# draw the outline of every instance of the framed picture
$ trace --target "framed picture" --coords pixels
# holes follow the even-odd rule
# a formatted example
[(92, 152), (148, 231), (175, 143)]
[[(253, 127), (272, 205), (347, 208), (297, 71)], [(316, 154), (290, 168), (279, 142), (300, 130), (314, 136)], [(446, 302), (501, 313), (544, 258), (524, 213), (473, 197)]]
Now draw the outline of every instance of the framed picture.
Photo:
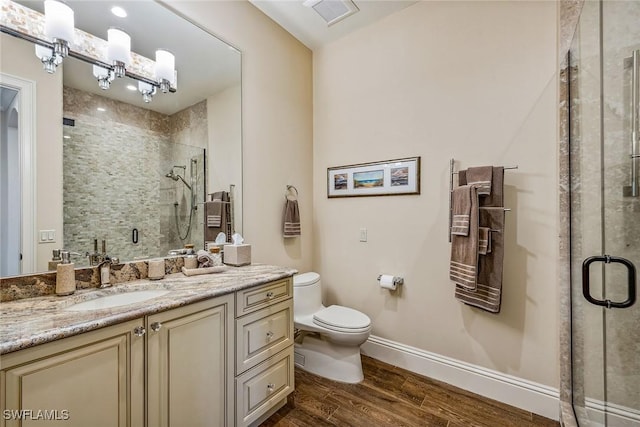
[(394, 195), (420, 194), (420, 157), (407, 158), (327, 168), (327, 194), (329, 198), (338, 197), (365, 196)]

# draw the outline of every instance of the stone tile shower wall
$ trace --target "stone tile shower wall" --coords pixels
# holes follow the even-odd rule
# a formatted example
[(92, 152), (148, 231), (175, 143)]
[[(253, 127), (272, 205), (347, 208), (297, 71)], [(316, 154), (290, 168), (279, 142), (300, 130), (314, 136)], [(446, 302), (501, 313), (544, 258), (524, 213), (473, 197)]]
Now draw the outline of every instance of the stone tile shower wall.
[[(161, 253), (166, 254), (169, 250), (183, 247), (187, 243), (193, 243), (196, 248), (203, 248), (204, 244), (203, 235), (203, 205), (205, 190), (204, 150), (208, 142), (207, 108), (205, 100), (174, 114), (168, 118), (169, 133), (172, 144), (161, 146), (160, 160), (162, 173), (159, 198), (160, 208), (160, 228), (164, 234), (160, 242)], [(189, 192), (182, 182), (163, 177), (176, 165), (185, 166), (184, 179), (190, 183), (190, 162), (192, 158), (197, 158), (196, 179), (196, 209), (192, 219), (189, 233), (187, 235), (190, 208), (189, 197)], [(186, 238), (182, 241), (178, 235), (178, 227), (181, 235)], [(178, 215), (178, 226), (176, 226), (176, 211)], [(175, 169), (181, 173), (182, 169)]]
[[(65, 86), (64, 91), (64, 117), (74, 119), (75, 126), (64, 126), (64, 160), (63, 190), (64, 194), (64, 248), (81, 253), (93, 251), (93, 239), (107, 240), (107, 253), (124, 261), (144, 257), (166, 255), (169, 249), (182, 247), (185, 242), (202, 246), (201, 219), (193, 218), (191, 232), (184, 243), (178, 239), (174, 217), (174, 203), (178, 200), (183, 234), (186, 229), (184, 211), (188, 212), (189, 195), (183, 184), (165, 177), (173, 165), (187, 165), (186, 179), (189, 183), (189, 159), (196, 158), (198, 199), (204, 194), (204, 153), (202, 148), (176, 143), (174, 137), (180, 133), (186, 133), (190, 126), (207, 129), (206, 120), (196, 125), (195, 119), (176, 130), (172, 126), (178, 122), (175, 118)], [(189, 112), (201, 104), (197, 104), (173, 116), (199, 117)], [(73, 259), (78, 266), (87, 265), (87, 257), (77, 257)], [(135, 227), (139, 233), (139, 243), (132, 243), (132, 231)], [(206, 132), (202, 143), (198, 137), (196, 145), (206, 144)], [(189, 138), (181, 138), (184, 143)]]

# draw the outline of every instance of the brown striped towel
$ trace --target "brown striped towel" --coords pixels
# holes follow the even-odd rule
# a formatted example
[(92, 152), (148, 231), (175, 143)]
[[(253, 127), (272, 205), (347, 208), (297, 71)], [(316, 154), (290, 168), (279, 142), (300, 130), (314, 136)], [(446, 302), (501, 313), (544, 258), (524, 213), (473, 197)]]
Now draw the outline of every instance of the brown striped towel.
[(486, 255), (491, 252), (491, 229), (488, 227), (479, 227), (479, 255)]
[[(452, 234), (451, 254), (450, 263), (450, 280), (454, 282), (458, 286), (471, 290), (475, 290), (477, 283), (478, 251), (478, 201), (477, 188), (475, 185), (467, 186), (470, 194), (469, 227), (467, 236)], [(458, 188), (454, 192), (454, 201), (455, 199), (455, 193)], [(466, 189), (461, 190), (466, 192)]]
[(286, 238), (301, 236), (300, 216), (298, 204), (298, 200), (291, 200), (287, 197), (286, 201), (283, 218), (283, 236)]
[(469, 234), (469, 216), (471, 209), (471, 186), (467, 185), (457, 187), (453, 190), (452, 199), (452, 216), (451, 235), (468, 236)]
[(215, 192), (210, 194), (211, 199), (212, 200), (204, 203), (204, 211), (205, 218), (204, 225), (204, 238), (205, 242), (213, 242), (219, 233), (223, 232), (230, 238), (229, 231), (227, 226), (230, 221), (230, 213), (229, 194), (225, 191)]
[(475, 290), (466, 289), (460, 285), (456, 285), (455, 293), (455, 297), (466, 304), (474, 306), (493, 313), (499, 313), (501, 304), (501, 297), (504, 256), (504, 209), (501, 207), (479, 208), (479, 218), (480, 224), (494, 230), (500, 230), (500, 232), (491, 232), (489, 235), (491, 239), (491, 252), (484, 256), (479, 257), (477, 286)]
[(472, 167), (468, 168), (466, 172), (466, 176), (467, 184), (471, 185), (474, 184), (478, 186), (478, 195), (483, 196), (490, 195), (492, 187), (492, 166), (483, 166), (481, 167)]
[[(480, 197), (480, 207), (504, 207), (504, 167), (492, 167), (491, 188), (490, 194)], [(460, 170), (458, 176), (458, 182), (460, 186), (469, 184), (468, 171), (474, 168), (469, 168), (469, 170)]]

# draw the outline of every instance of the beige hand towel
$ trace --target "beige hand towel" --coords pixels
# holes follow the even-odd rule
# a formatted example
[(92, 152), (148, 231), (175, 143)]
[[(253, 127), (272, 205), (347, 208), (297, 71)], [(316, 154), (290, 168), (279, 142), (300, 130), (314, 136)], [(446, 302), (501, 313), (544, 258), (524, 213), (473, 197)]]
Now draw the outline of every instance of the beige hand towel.
[(478, 186), (478, 195), (482, 196), (491, 195), (492, 179), (492, 166), (483, 166), (481, 167), (471, 167), (467, 169), (466, 174), (466, 180), (468, 185), (474, 184)]
[(456, 286), (455, 293), (456, 298), (465, 303), (493, 313), (499, 313), (501, 304), (502, 281), (504, 260), (504, 209), (501, 207), (494, 207), (490, 208), (479, 208), (480, 223), (488, 228), (501, 231), (499, 232), (490, 232), (492, 251), (485, 256), (479, 257), (478, 266), (478, 277), (476, 290), (470, 290), (458, 285)]
[(287, 198), (286, 200), (283, 218), (283, 236), (286, 238), (301, 236), (300, 214), (297, 200), (291, 200)]
[(468, 236), (457, 235), (452, 233), (451, 255), (450, 262), (450, 279), (458, 286), (471, 290), (475, 290), (477, 284), (478, 250), (478, 202), (477, 187), (468, 185), (470, 194), (469, 229)]
[(214, 265), (214, 261), (210, 254), (207, 251), (203, 250), (198, 250), (197, 252), (198, 268), (202, 268), (213, 267)]
[[(492, 167), (491, 190), (489, 195), (482, 196), (480, 199), (480, 207), (504, 207), (504, 167)], [(458, 176), (458, 182), (460, 186), (469, 184), (467, 175), (469, 171), (465, 170), (460, 170)]]
[(467, 185), (457, 187), (453, 190), (452, 201), (452, 216), (451, 235), (468, 236), (469, 234), (469, 217), (471, 209), (471, 186)]
[(491, 229), (488, 227), (479, 227), (479, 255), (486, 255), (491, 252)]
[(205, 213), (204, 241), (214, 241), (219, 232), (226, 232), (225, 225), (227, 221), (225, 203), (218, 200), (216, 201), (204, 202)]

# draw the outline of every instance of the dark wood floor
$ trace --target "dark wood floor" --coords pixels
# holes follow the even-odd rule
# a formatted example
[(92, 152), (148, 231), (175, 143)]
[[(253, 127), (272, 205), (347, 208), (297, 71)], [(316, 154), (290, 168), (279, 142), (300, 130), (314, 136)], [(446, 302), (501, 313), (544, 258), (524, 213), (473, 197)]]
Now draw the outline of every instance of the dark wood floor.
[(307, 426), (364, 426), (368, 427), (389, 426), (431, 426), (454, 427), (482, 426), (489, 427), (515, 426), (520, 427), (545, 426), (560, 426), (556, 422), (531, 413), (413, 373), (362, 355), (365, 380), (359, 384), (344, 384), (325, 379), (295, 368), (295, 392), (287, 404), (261, 425), (262, 427)]

